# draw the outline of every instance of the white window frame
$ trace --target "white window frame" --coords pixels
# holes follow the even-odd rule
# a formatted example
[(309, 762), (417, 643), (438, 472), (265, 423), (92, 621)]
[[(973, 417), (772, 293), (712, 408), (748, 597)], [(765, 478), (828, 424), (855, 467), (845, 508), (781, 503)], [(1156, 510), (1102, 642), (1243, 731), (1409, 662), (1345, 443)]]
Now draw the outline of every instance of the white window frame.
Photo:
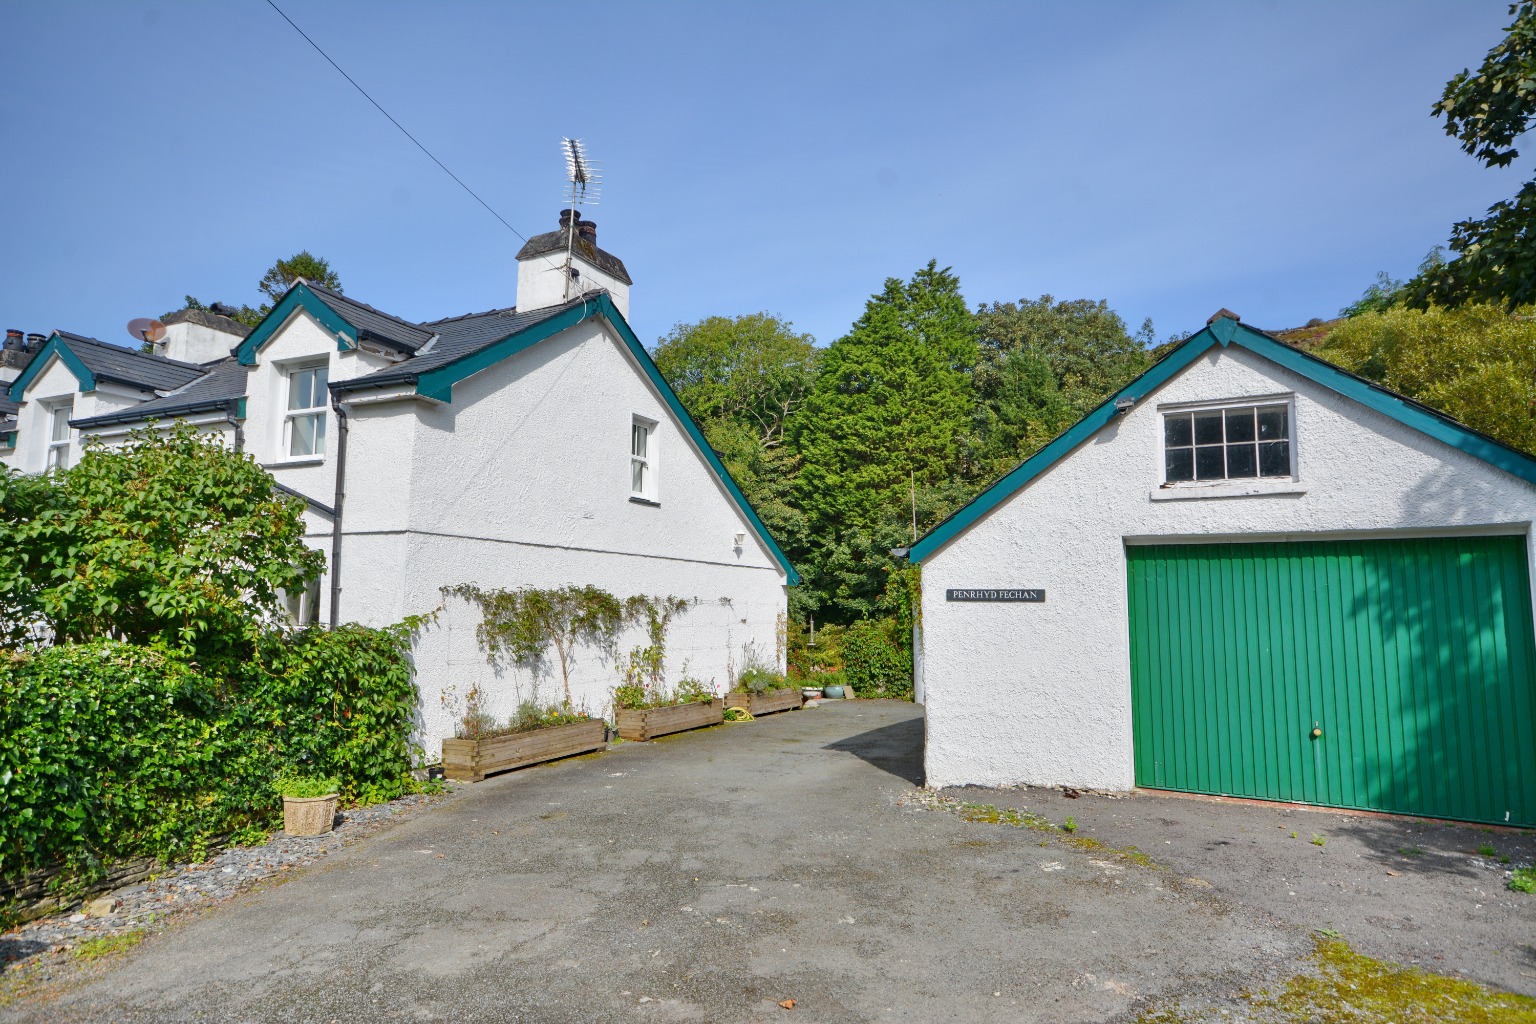
[(281, 592), (284, 609), (291, 625), (301, 628), (317, 624), (319, 620), (320, 590), (320, 578), (316, 577), (308, 583), (303, 591), (292, 593), (285, 590)]
[[(320, 405), (295, 409), (289, 408), (296, 376), (305, 372), (324, 370), (329, 381), (329, 359), (290, 363), (280, 367), (282, 384), (279, 406), (281, 418), (281, 427), (279, 433), (279, 462), (316, 462), (324, 460), (329, 411), (329, 391), (324, 389)], [(313, 419), (319, 422), (319, 443), (315, 451), (303, 454), (293, 453), (293, 438), (294, 422), (299, 419)]]
[[(44, 465), (45, 470), (67, 469), (70, 463), (71, 449), (73, 442), (73, 429), (68, 425), (68, 421), (73, 415), (73, 396), (43, 404), (46, 420), (45, 424), (48, 428)], [(61, 412), (64, 426), (62, 439), (56, 436)]]
[[(1280, 394), (1236, 398), (1218, 401), (1169, 404), (1158, 408), (1157, 438), (1158, 480), (1162, 489), (1211, 488), (1225, 488), (1236, 486), (1295, 484), (1298, 480), (1298, 446), (1295, 394)], [(1168, 481), (1166, 421), (1169, 417), (1244, 408), (1254, 408), (1277, 405), (1286, 407), (1289, 472), (1285, 475), (1210, 478)], [(1223, 450), (1228, 446), (1224, 439)]]
[[(630, 501), (647, 504), (659, 504), (657, 481), (659, 468), (657, 434), (658, 422), (635, 414), (631, 419), (631, 446), (629, 456), (630, 480)], [(644, 430), (645, 442), (643, 454), (636, 452), (636, 441), (639, 430)], [(640, 472), (640, 487), (636, 486), (635, 475), (638, 468)]]

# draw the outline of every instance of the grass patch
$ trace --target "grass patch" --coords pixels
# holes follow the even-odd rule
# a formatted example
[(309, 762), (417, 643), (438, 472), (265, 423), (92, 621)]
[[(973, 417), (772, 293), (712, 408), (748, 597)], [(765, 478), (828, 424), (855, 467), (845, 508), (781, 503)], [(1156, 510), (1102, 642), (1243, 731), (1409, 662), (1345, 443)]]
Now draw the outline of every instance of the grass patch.
[(143, 940), (145, 933), (139, 929), (113, 935), (103, 936), (83, 941), (74, 947), (70, 954), (76, 959), (90, 961), (99, 959), (131, 949)]
[(1313, 969), (1289, 979), (1279, 991), (1241, 992), (1244, 1014), (1206, 1006), (1197, 1009), (1166, 1002), (1149, 1007), (1136, 1018), (1136, 1024), (1169, 1024), (1257, 1019), (1273, 1024), (1512, 1024), (1536, 1024), (1536, 998), (1493, 991), (1475, 983), (1373, 959), (1355, 951), (1330, 928), (1314, 933), (1314, 949), (1307, 959)]
[(1400, 847), (1397, 851), (1399, 855), (1406, 857), (1414, 858), (1419, 857), (1424, 855), (1424, 851), (1420, 848), (1416, 847)]
[(1536, 894), (1536, 866), (1528, 866), (1513, 871), (1507, 885), (1510, 890), (1531, 894)]
[(1486, 858), (1493, 858), (1497, 856), (1497, 850), (1490, 844), (1485, 843), (1479, 846), (1477, 850), (1478, 854)]
[(1345, 941), (1318, 935), (1311, 960), (1319, 970), (1292, 978), (1278, 994), (1262, 993), (1247, 997), (1255, 1008), (1275, 1012), (1283, 1022), (1338, 1021), (1353, 1024), (1414, 1024), (1418, 1022), (1442, 1022), (1446, 1024), (1536, 1024), (1536, 999), (1492, 990), (1468, 981), (1436, 975), (1367, 957), (1353, 950)]
[[(1122, 849), (1109, 846), (1096, 838), (1076, 834), (1079, 825), (1069, 816), (1063, 826), (1057, 826), (1044, 816), (1025, 810), (959, 800), (921, 789), (915, 796), (914, 802), (926, 808), (951, 813), (969, 822), (1024, 828), (1056, 836), (1061, 842), (1084, 851), (1111, 855), (1140, 867), (1153, 868), (1161, 867), (1146, 854), (1133, 846)], [(1048, 845), (1043, 840), (1041, 846)]]

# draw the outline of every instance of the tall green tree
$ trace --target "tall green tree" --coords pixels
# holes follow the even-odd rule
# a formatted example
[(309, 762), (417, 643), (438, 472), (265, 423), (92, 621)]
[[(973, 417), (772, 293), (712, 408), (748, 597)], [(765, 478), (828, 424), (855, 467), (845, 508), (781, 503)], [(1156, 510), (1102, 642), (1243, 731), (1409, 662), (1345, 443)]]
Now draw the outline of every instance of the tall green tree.
[[(1445, 132), (1458, 140), (1462, 150), (1488, 167), (1508, 167), (1520, 154), (1514, 142), (1530, 128), (1536, 113), (1536, 2), (1510, 4), (1511, 24), (1504, 39), (1489, 51), (1478, 71), (1466, 69), (1451, 78), (1431, 115), (1445, 118)], [(1457, 257), (1420, 275), (1408, 284), (1406, 300), (1417, 307), (1499, 301), (1509, 309), (1536, 301), (1536, 181), (1527, 181), (1513, 198), (1492, 205), (1483, 218), (1455, 223), (1448, 246)]]
[(275, 304), (295, 281), (302, 278), (337, 292), (342, 291), (340, 279), (324, 258), (315, 256), (306, 249), (285, 259), (279, 259), (264, 274), (258, 284), (260, 291), (267, 296), (270, 304)]
[(806, 399), (815, 381), (821, 354), (810, 335), (796, 332), (786, 319), (764, 312), (735, 317), (713, 316), (692, 324), (678, 324), (651, 353), (660, 371), (695, 420), (769, 530), (781, 544), (792, 547), (804, 541), (804, 517), (793, 501), (793, 485), (799, 469), (799, 457), (786, 440), (786, 424)]
[(1455, 308), (1435, 307), (1423, 311), (1402, 306), (1357, 315), (1338, 325), (1313, 353), (1437, 409), (1513, 447), (1536, 454), (1536, 320), (1528, 307), (1512, 314), (1500, 305), (1484, 303)]
[(1045, 294), (1038, 299), (982, 305), (975, 314), (981, 357), (975, 376), (979, 401), (980, 449), (992, 472), (1009, 469), (1083, 416), (1151, 364), (1148, 348), (1153, 339), (1150, 319), (1133, 336), (1120, 316), (1102, 300), (1057, 300)]
[[(801, 599), (832, 621), (851, 621), (874, 610), (885, 587), (891, 547), (910, 544), (913, 491), (946, 490), (976, 473), (968, 461), (975, 399), (971, 378), (978, 356), (974, 323), (954, 274), (932, 261), (906, 281), (890, 277), (846, 335), (828, 348), (813, 390), (789, 429), (803, 464), (794, 494), (806, 516), (810, 536), (798, 560), (811, 585)], [(920, 531), (933, 523), (930, 517), (917, 523)]]
[[(338, 292), (343, 290), (339, 277), (326, 260), (313, 255), (306, 249), (286, 259), (280, 259), (267, 269), (258, 283), (258, 288), (269, 300), (256, 308), (243, 303), (230, 317), (249, 326), (255, 326), (264, 318), (295, 280), (302, 278)], [(189, 310), (208, 311), (210, 307), (192, 295), (184, 295), (184, 304), (164, 315)]]

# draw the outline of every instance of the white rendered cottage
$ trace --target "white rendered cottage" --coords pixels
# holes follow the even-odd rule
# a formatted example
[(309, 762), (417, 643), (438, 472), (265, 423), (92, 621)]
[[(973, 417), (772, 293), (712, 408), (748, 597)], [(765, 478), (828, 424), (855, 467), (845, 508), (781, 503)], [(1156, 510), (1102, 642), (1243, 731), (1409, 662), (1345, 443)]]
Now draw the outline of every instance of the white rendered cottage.
[(1450, 419), (1247, 327), (1225, 309), (1197, 334), (912, 547), (923, 570), (918, 699), (925, 704), (927, 784), (1026, 784), (1119, 790), (1141, 787), (1373, 809), (1504, 824), (1536, 826), (1536, 685), (1530, 531), (1536, 516), (1536, 461)]
[[(696, 602), (672, 627), (667, 648), (668, 678), (686, 675), (724, 687), (747, 656), (783, 663), (778, 641), (794, 571), (662, 377), (626, 321), (630, 279), (621, 261), (596, 247), (593, 223), (579, 220), (572, 275), (564, 265), (567, 235), (563, 228), (536, 236), (519, 253), (518, 306), (424, 323), (409, 322), (317, 285), (297, 281), (247, 338), (226, 338), (223, 359), (205, 364), (146, 355), (162, 373), (187, 365), (186, 377), (150, 400), (74, 408), (74, 429), (111, 439), (150, 420), (190, 419), (252, 453), (283, 487), (307, 499), (308, 542), (327, 554), (328, 570), (309, 595), (294, 596), (291, 609), (299, 619), (384, 625), (443, 606), (413, 650), (427, 745), (452, 734), (456, 702), (479, 683), (491, 714), (504, 718), (535, 691), (526, 671), (493, 671), (475, 639), (479, 608), (440, 592), (459, 583), (504, 589), (592, 584), (618, 595), (676, 596)], [(583, 650), (572, 678), (573, 697), (594, 712), (605, 710), (617, 667)], [(57, 350), (21, 390), (20, 452), (42, 413), (27, 410), (78, 344), (60, 335)], [(547, 701), (559, 697), (559, 679), (544, 678), (537, 696)], [(619, 643), (621, 652), (646, 643), (638, 629)], [(23, 469), (45, 468), (29, 453)]]

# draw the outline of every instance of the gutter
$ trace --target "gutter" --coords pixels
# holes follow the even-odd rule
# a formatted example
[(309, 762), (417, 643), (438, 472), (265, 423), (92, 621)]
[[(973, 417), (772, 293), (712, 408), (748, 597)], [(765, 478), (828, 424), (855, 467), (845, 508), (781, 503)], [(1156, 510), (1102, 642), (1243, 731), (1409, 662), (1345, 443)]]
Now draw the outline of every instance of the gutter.
[(146, 422), (151, 419), (159, 420), (189, 413), (204, 412), (217, 412), (229, 410), (238, 399), (207, 399), (151, 410), (147, 414), (134, 406), (120, 412), (85, 419), (71, 420), (69, 425), (79, 428), (101, 427), (134, 422)]

